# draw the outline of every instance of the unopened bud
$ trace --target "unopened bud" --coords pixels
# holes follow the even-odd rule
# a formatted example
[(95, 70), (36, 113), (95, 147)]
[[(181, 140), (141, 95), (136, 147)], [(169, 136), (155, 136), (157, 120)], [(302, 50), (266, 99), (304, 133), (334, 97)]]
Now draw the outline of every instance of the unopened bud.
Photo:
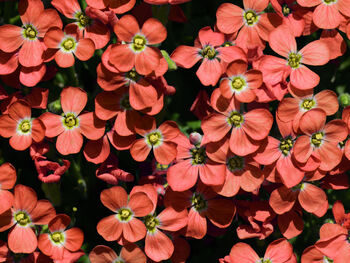
[(190, 143), (194, 145), (200, 145), (200, 144), (202, 140), (202, 135), (196, 132), (192, 132), (189, 137)]
[(346, 107), (350, 105), (350, 94), (348, 93), (344, 93), (340, 95), (338, 99), (339, 99), (339, 102), (342, 107)]

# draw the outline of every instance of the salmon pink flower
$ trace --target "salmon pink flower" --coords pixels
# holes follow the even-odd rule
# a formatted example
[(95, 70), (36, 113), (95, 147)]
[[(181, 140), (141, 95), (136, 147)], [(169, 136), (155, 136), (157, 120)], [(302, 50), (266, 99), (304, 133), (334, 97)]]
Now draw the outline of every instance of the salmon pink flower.
[(300, 129), (305, 135), (298, 137), (295, 143), (293, 155), (299, 163), (304, 163), (308, 162), (309, 158), (313, 157), (314, 161), (319, 164), (319, 169), (326, 171), (330, 171), (339, 164), (342, 158), (342, 151), (338, 148), (338, 143), (344, 141), (348, 134), (348, 131), (345, 123), (341, 120), (332, 120), (326, 124), (326, 113), (320, 109), (312, 109), (303, 115), (303, 116), (300, 120)]
[(167, 207), (159, 215), (151, 214), (147, 215), (144, 220), (147, 230), (145, 241), (145, 252), (148, 257), (157, 262), (169, 259), (172, 255), (174, 251), (174, 247), (173, 243), (161, 230), (170, 231), (174, 232), (181, 229), (187, 225), (188, 218), (188, 214), (187, 210), (183, 210), (178, 212), (171, 207)]
[(160, 63), (162, 56), (159, 50), (151, 45), (159, 44), (165, 40), (167, 36), (166, 28), (156, 19), (152, 18), (148, 19), (143, 25), (141, 29), (135, 17), (131, 15), (124, 15), (117, 23), (114, 27), (114, 30), (119, 40), (126, 44), (119, 44), (112, 47), (111, 51), (110, 62), (119, 70), (125, 72), (129, 71), (134, 67), (139, 74), (146, 75), (152, 73), (152, 71), (156, 70)]
[(49, 48), (47, 52), (53, 57), (54, 57), (57, 64), (61, 67), (65, 68), (73, 66), (75, 62), (74, 55), (80, 60), (85, 61), (89, 59), (93, 56), (95, 49), (94, 43), (91, 39), (85, 38), (81, 38), (79, 35), (79, 27), (75, 24), (70, 24), (65, 27), (64, 32), (59, 28), (55, 27), (50, 29), (45, 35), (44, 40), (45, 45)]
[(37, 200), (37, 196), (34, 190), (24, 185), (17, 185), (14, 189), (14, 200), (12, 208), (1, 214), (0, 215), (0, 231), (4, 231), (11, 228), (11, 229), (8, 235), (8, 245), (11, 251), (15, 253), (32, 253), (37, 247), (37, 237), (32, 227), (36, 225), (43, 225), (48, 224), (51, 219), (56, 215), (55, 210), (49, 201), (45, 200)]
[(43, 62), (43, 54), (45, 49), (42, 40), (46, 32), (52, 27), (62, 28), (62, 22), (56, 10), (50, 9), (44, 10), (44, 5), (41, 0), (20, 0), (18, 7), (23, 26), (21, 27), (13, 25), (6, 25), (0, 26), (0, 49), (5, 52), (10, 53), (15, 51), (19, 48), (18, 58), (20, 65), (27, 67), (33, 67), (41, 65)]
[(123, 238), (129, 242), (135, 242), (145, 237), (146, 233), (146, 228), (142, 221), (141, 221), (135, 217), (143, 217), (149, 214), (153, 208), (153, 203), (144, 192), (137, 192), (130, 195), (129, 198), (125, 190), (119, 186), (115, 186), (113, 187), (102, 191), (100, 197), (102, 203), (109, 209), (115, 213), (115, 214), (104, 218), (98, 222), (97, 229), (98, 233), (107, 241), (114, 241)]
[(69, 225), (71, 221), (70, 217), (63, 214), (59, 214), (54, 217), (48, 224), (49, 233), (45, 233), (40, 235), (38, 241), (38, 248), (46, 255), (53, 259), (57, 259), (59, 260), (63, 258), (64, 252), (66, 250), (73, 252), (79, 250), (82, 245), (84, 239), (84, 235), (82, 231), (78, 228), (74, 227), (67, 230), (66, 229)]
[(240, 263), (238, 262), (255, 263), (259, 262), (263, 263), (267, 263), (271, 262), (276, 263), (297, 263), (296, 259), (292, 260), (294, 258), (292, 245), (285, 239), (281, 238), (270, 243), (266, 250), (264, 257), (260, 258), (252, 248), (248, 244), (242, 243), (238, 243), (233, 246), (230, 252), (229, 256), (231, 260), (231, 263)]
[(280, 26), (269, 34), (269, 43), (272, 49), (281, 56), (285, 58), (283, 59), (268, 55), (262, 58), (258, 68), (263, 72), (264, 77), (264, 81), (268, 81), (272, 86), (284, 80), (290, 75), (290, 84), (299, 90), (308, 90), (314, 88), (320, 82), (320, 77), (303, 64), (315, 66), (326, 64), (329, 60), (329, 50), (327, 45), (322, 41), (318, 40), (311, 42), (300, 50), (297, 49), (297, 44), (293, 34), (286, 26)]
[(263, 78), (262, 73), (258, 70), (250, 69), (252, 70), (247, 71), (248, 65), (245, 61), (240, 60), (236, 60), (231, 63), (228, 67), (226, 71), (227, 77), (222, 78), (219, 86), (221, 93), (225, 98), (229, 99), (233, 97), (239, 101), (244, 103), (248, 103), (253, 102), (256, 96), (254, 90), (260, 87), (263, 82)]
[(121, 1), (109, 0), (87, 0), (86, 2), (88, 5), (97, 9), (105, 9), (107, 8), (117, 14), (122, 14), (127, 12), (135, 6), (136, 0), (125, 0)]
[(176, 162), (174, 165), (170, 166), (167, 172), (167, 180), (172, 190), (177, 191), (184, 191), (193, 187), (196, 183), (199, 177), (201, 181), (206, 185), (217, 186), (223, 185), (225, 180), (225, 165), (214, 161), (209, 158), (206, 153), (206, 145), (207, 143), (205, 137), (203, 139), (200, 145), (193, 145), (185, 135), (179, 134), (177, 141), (177, 153)]
[(313, 1), (307, 0), (297, 0), (298, 4), (304, 7), (316, 7), (314, 11), (312, 16), (314, 24), (318, 27), (325, 29), (333, 29), (338, 27), (342, 19), (342, 15), (349, 17), (350, 15), (350, 0), (311, 0)]
[(264, 40), (267, 41), (269, 33), (273, 30), (274, 26), (270, 22), (268, 13), (263, 13), (264, 9), (268, 6), (269, 2), (268, 0), (257, 1), (251, 0), (243, 0), (244, 9), (230, 3), (225, 3), (219, 6), (216, 13), (217, 21), (217, 26), (220, 31), (226, 34), (230, 34), (238, 32), (238, 35), (236, 41), (237, 45), (244, 47), (251, 48), (258, 46), (264, 47)]
[(186, 68), (192, 68), (199, 60), (202, 63), (196, 73), (197, 76), (203, 85), (208, 86), (210, 85), (215, 86), (222, 74), (225, 74), (226, 64), (237, 59), (246, 60), (246, 56), (243, 50), (236, 46), (222, 46), (225, 42), (225, 35), (219, 32), (215, 32), (209, 27), (203, 27), (198, 34), (198, 40), (195, 41), (195, 47), (181, 45), (175, 49), (171, 55), (171, 59), (179, 66)]
[(41, 119), (44, 123), (46, 127), (46, 137), (52, 138), (57, 136), (56, 149), (63, 155), (78, 153), (83, 145), (83, 135), (92, 140), (97, 140), (103, 136), (105, 129), (105, 122), (98, 119), (93, 112), (81, 113), (87, 102), (87, 96), (86, 92), (76, 87), (66, 87), (61, 93), (61, 103), (63, 112), (62, 116), (47, 112), (41, 115)]
[(264, 140), (268, 135), (273, 123), (273, 118), (271, 114), (268, 110), (260, 108), (261, 109), (254, 109), (248, 112), (241, 112), (240, 102), (235, 99), (228, 100), (224, 98), (216, 92), (214, 91), (212, 95), (212, 103), (213, 107), (218, 112), (210, 114), (210, 115), (203, 119), (201, 127), (208, 140), (212, 142), (216, 142), (222, 139), (226, 134), (231, 133), (230, 140), (230, 150), (235, 154), (241, 156), (245, 156), (254, 152), (260, 147), (260, 141)]
[(163, 123), (156, 129), (156, 120), (152, 117), (144, 116), (137, 121), (139, 122), (135, 124), (135, 130), (138, 134), (142, 136), (143, 138), (136, 140), (130, 148), (130, 152), (132, 156), (135, 160), (140, 162), (146, 160), (147, 157), (152, 149), (156, 160), (162, 164), (168, 164), (174, 160), (176, 156), (176, 143), (172, 142), (173, 139), (177, 137), (180, 131), (176, 123), (172, 121), (167, 121)]
[(83, 13), (77, 0), (70, 1), (66, 0), (53, 0), (51, 3), (53, 6), (68, 18), (76, 20), (75, 24), (77, 24), (79, 28), (79, 35), (90, 39), (94, 42), (96, 50), (102, 48), (109, 42), (110, 38), (110, 31), (107, 26), (98, 19), (90, 16), (96, 14), (108, 20), (107, 16), (103, 12), (92, 7), (87, 7)]
[(305, 113), (312, 109), (320, 109), (324, 110), (327, 116), (335, 114), (338, 110), (339, 106), (338, 99), (336, 93), (330, 90), (322, 90), (322, 91), (314, 95), (307, 92), (300, 97), (288, 98), (284, 98), (280, 103), (277, 109), (277, 115), (279, 119), (283, 122), (292, 122), (294, 132), (298, 132), (301, 118)]
[(0, 116), (0, 125), (1, 129), (0, 133), (2, 137), (10, 138), (10, 143), (11, 147), (17, 150), (21, 151), (27, 149), (32, 143), (34, 139), (35, 142), (39, 142), (43, 140), (45, 136), (45, 127), (42, 121), (38, 118), (31, 118), (31, 108), (28, 103), (23, 100), (18, 100), (10, 106), (7, 114)]
[(5, 163), (0, 166), (0, 201), (1, 199), (0, 206), (0, 214), (1, 214), (11, 208), (13, 204), (13, 195), (9, 190), (13, 188), (16, 182), (17, 178), (16, 171), (14, 167), (9, 163)]
[(108, 247), (103, 245), (99, 245), (95, 247), (94, 248), (90, 253), (89, 256), (91, 263), (113, 263), (117, 262), (132, 263), (146, 263), (147, 259), (143, 252), (142, 251), (137, 245), (131, 243), (126, 245), (121, 249), (119, 257), (115, 252), (115, 251)]
[(170, 206), (177, 211), (182, 211), (188, 208), (190, 208), (188, 215), (188, 223), (184, 234), (188, 237), (199, 239), (203, 238), (207, 232), (207, 217), (213, 225), (219, 228), (225, 228), (230, 225), (236, 212), (236, 208), (232, 200), (220, 198), (211, 188), (206, 186), (201, 183), (198, 183), (195, 191), (193, 192), (189, 190), (182, 192), (177, 192), (168, 188), (166, 193), (164, 202), (166, 207)]

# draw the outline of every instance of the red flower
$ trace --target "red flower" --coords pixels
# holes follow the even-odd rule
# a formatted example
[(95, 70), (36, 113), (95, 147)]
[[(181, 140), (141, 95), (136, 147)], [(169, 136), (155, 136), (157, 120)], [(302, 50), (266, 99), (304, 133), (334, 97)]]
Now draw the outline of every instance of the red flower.
[(136, 0), (125, 0), (121, 1), (107, 0), (86, 0), (86, 2), (88, 5), (98, 9), (105, 9), (107, 8), (117, 14), (121, 14), (125, 13), (134, 7)]
[(80, 60), (85, 61), (89, 59), (93, 56), (95, 49), (94, 43), (91, 39), (85, 38), (81, 38), (79, 34), (79, 27), (74, 24), (70, 24), (65, 27), (63, 32), (60, 28), (55, 27), (50, 29), (45, 35), (44, 41), (45, 45), (49, 48), (47, 52), (49, 57), (54, 56), (56, 63), (61, 67), (65, 68), (73, 66), (75, 62), (74, 55)]
[(87, 102), (87, 96), (86, 92), (76, 87), (66, 87), (61, 93), (61, 103), (63, 112), (63, 116), (58, 115), (48, 112), (44, 113), (41, 117), (46, 127), (46, 136), (50, 138), (58, 136), (56, 143), (56, 147), (59, 152), (64, 155), (78, 153), (83, 145), (83, 135), (92, 140), (97, 140), (103, 136), (105, 129), (105, 123), (95, 117), (93, 112), (84, 113), (80, 114)]
[(6, 25), (0, 26), (0, 49), (8, 53), (13, 52), (20, 48), (18, 56), (19, 62), (22, 66), (29, 67), (33, 67), (38, 66), (43, 63), (44, 46), (41, 41), (48, 30), (52, 27), (62, 28), (62, 22), (57, 12), (52, 9), (48, 9), (44, 10), (44, 5), (41, 0), (21, 0), (18, 7), (23, 25), (23, 27), (12, 25)]
[(157, 20), (153, 18), (148, 19), (143, 25), (141, 29), (140, 28), (136, 18), (131, 15), (124, 15), (117, 23), (114, 28), (114, 30), (119, 40), (125, 42), (125, 44), (114, 45), (111, 51), (110, 62), (119, 70), (125, 72), (129, 71), (134, 67), (139, 74), (146, 75), (152, 73), (152, 71), (156, 70), (160, 63), (162, 56), (159, 50), (151, 45), (159, 44), (165, 40), (167, 36), (166, 28)]
[(16, 185), (14, 192), (14, 202), (12, 208), (0, 215), (0, 231), (4, 231), (11, 228), (11, 229), (8, 235), (8, 245), (11, 251), (15, 253), (32, 253), (37, 247), (37, 237), (32, 227), (35, 225), (43, 225), (48, 224), (50, 220), (54, 217), (56, 213), (50, 202), (46, 200), (37, 200), (37, 196), (34, 190), (24, 185)]
[(16, 182), (17, 178), (16, 171), (14, 167), (9, 163), (5, 163), (0, 166), (0, 201), (1, 199), (0, 206), (0, 214), (1, 214), (11, 208), (13, 204), (13, 197), (12, 193), (7, 190), (9, 190), (13, 188)]
[(131, 194), (129, 198), (125, 190), (122, 187), (116, 186), (102, 191), (100, 197), (103, 204), (116, 214), (106, 217), (99, 221), (97, 228), (98, 233), (107, 241), (114, 241), (122, 238), (129, 242), (135, 242), (143, 238), (146, 234), (146, 226), (138, 219), (135, 217), (141, 217), (145, 216), (151, 212), (153, 208), (153, 204), (146, 194), (142, 192)]
[(34, 139), (35, 142), (39, 142), (43, 140), (45, 136), (45, 127), (43, 123), (39, 118), (33, 119), (31, 117), (31, 108), (28, 103), (23, 100), (18, 100), (10, 106), (7, 114), (0, 116), (0, 125), (1, 129), (0, 133), (2, 137), (10, 138), (10, 143), (11, 147), (17, 150), (21, 151), (27, 149), (32, 143)]
[(101, 245), (94, 247), (94, 249), (90, 252), (89, 257), (91, 263), (114, 263), (120, 261), (118, 262), (131, 263), (146, 263), (147, 259), (143, 252), (142, 251), (137, 245), (133, 244), (128, 244), (122, 248), (119, 257), (115, 252), (115, 251), (110, 248), (106, 246)]
[(154, 118), (146, 116), (144, 116), (137, 121), (139, 122), (135, 124), (135, 130), (139, 135), (143, 136), (143, 138), (136, 140), (130, 148), (130, 152), (132, 156), (135, 160), (140, 162), (146, 160), (147, 157), (152, 149), (155, 157), (158, 162), (162, 164), (168, 164), (174, 160), (177, 152), (176, 145), (172, 140), (177, 137), (180, 131), (179, 130), (176, 123), (172, 121), (167, 121), (160, 125), (159, 128), (156, 128), (156, 122)]
[(78, 228), (74, 227), (67, 230), (66, 229), (69, 225), (71, 220), (69, 216), (63, 214), (59, 214), (50, 221), (48, 225), (49, 233), (45, 233), (40, 235), (38, 241), (38, 247), (45, 255), (49, 256), (53, 259), (62, 259), (64, 254), (65, 250), (72, 252), (79, 250), (83, 243), (84, 235), (82, 231)]
[(176, 48), (171, 55), (171, 59), (179, 66), (186, 68), (191, 68), (199, 61), (203, 61), (196, 73), (197, 76), (203, 85), (208, 86), (210, 85), (215, 86), (223, 73), (225, 73), (226, 63), (239, 59), (246, 60), (246, 55), (241, 48), (234, 46), (222, 46), (225, 41), (225, 35), (219, 32), (213, 32), (210, 27), (203, 27), (198, 34), (198, 39), (196, 39), (194, 47), (182, 45)]

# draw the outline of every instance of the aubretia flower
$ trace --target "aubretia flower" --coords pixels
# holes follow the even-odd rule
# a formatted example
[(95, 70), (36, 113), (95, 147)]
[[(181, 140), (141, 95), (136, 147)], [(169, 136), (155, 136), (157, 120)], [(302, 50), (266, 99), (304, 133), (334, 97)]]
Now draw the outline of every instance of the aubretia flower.
[(54, 57), (57, 64), (61, 67), (65, 68), (73, 66), (75, 62), (74, 55), (80, 60), (85, 61), (89, 59), (93, 56), (95, 49), (94, 43), (91, 39), (85, 38), (81, 38), (79, 34), (79, 29), (77, 25), (73, 24), (68, 24), (65, 28), (63, 32), (60, 28), (55, 27), (50, 29), (46, 34), (44, 40), (45, 45), (49, 48), (47, 52), (50, 56)]
[(268, 6), (270, 0), (262, 0), (258, 1), (250, 0), (243, 0), (244, 9), (230, 3), (225, 3), (219, 6), (216, 13), (217, 21), (217, 26), (220, 31), (226, 34), (231, 34), (239, 31), (236, 42), (239, 46), (250, 48), (258, 46), (264, 47), (264, 40), (267, 41), (269, 34), (274, 28), (270, 21), (267, 13), (263, 13), (264, 9)]
[(162, 56), (159, 50), (151, 45), (159, 44), (165, 40), (167, 36), (166, 28), (157, 19), (151, 18), (144, 23), (141, 29), (135, 17), (131, 15), (124, 15), (117, 23), (114, 27), (114, 30), (119, 40), (124, 42), (121, 44), (116, 45), (111, 49), (110, 62), (119, 70), (125, 72), (129, 71), (134, 67), (139, 74), (146, 75), (152, 73), (152, 71), (156, 70), (160, 63)]
[(119, 257), (115, 252), (115, 251), (108, 247), (103, 245), (99, 245), (93, 248), (89, 255), (89, 260), (90, 258), (91, 263), (114, 263), (118, 262), (131, 263), (146, 263), (147, 259), (143, 252), (142, 251), (137, 245), (131, 243), (126, 245), (121, 249)]
[(16, 171), (14, 167), (9, 163), (5, 163), (0, 166), (0, 201), (1, 199), (0, 206), (0, 214), (1, 214), (12, 207), (13, 201), (13, 195), (9, 190), (13, 188), (16, 182), (17, 178)]
[(7, 114), (0, 116), (0, 132), (1, 136), (8, 138), (10, 137), (10, 144), (13, 149), (21, 151), (27, 149), (32, 143), (34, 139), (35, 142), (39, 142), (43, 140), (45, 136), (45, 127), (42, 121), (38, 118), (31, 118), (31, 108), (29, 104), (23, 100), (18, 100), (10, 106)]
[(135, 217), (143, 217), (151, 212), (153, 208), (153, 204), (146, 194), (142, 192), (131, 194), (129, 198), (125, 190), (121, 186), (116, 186), (102, 191), (100, 197), (102, 203), (109, 209), (115, 213), (115, 214), (104, 218), (100, 220), (97, 226), (97, 231), (106, 241), (114, 241), (122, 238), (129, 242), (135, 242), (143, 238), (146, 234), (146, 226), (138, 219)]
[(202, 62), (196, 73), (197, 76), (203, 85), (208, 86), (210, 85), (215, 86), (222, 74), (225, 74), (226, 64), (237, 59), (246, 60), (246, 56), (243, 50), (236, 46), (222, 46), (225, 42), (225, 35), (219, 32), (215, 32), (209, 27), (203, 27), (198, 34), (198, 40), (195, 41), (195, 47), (181, 45), (175, 49), (171, 55), (171, 59), (179, 66), (185, 68), (192, 68), (198, 61)]
[(285, 58), (283, 59), (268, 55), (262, 58), (258, 68), (263, 72), (264, 77), (264, 81), (268, 81), (272, 86), (286, 79), (290, 74), (290, 82), (297, 90), (308, 90), (313, 88), (320, 82), (320, 77), (304, 65), (304, 64), (313, 66), (326, 64), (329, 60), (329, 50), (327, 45), (322, 41), (318, 40), (311, 42), (301, 49), (297, 50), (297, 44), (293, 34), (286, 26), (280, 26), (269, 34), (269, 43), (272, 49), (281, 56)]
[(133, 158), (137, 161), (144, 161), (152, 149), (155, 157), (158, 162), (162, 164), (168, 164), (175, 159), (177, 151), (176, 150), (176, 144), (172, 140), (177, 137), (180, 132), (176, 123), (172, 121), (167, 121), (163, 123), (156, 129), (156, 120), (152, 117), (143, 116), (145, 117), (141, 117), (135, 125), (135, 130), (138, 134), (142, 136), (143, 138), (136, 140), (130, 148), (130, 152)]
[(69, 225), (71, 220), (69, 216), (63, 214), (59, 214), (54, 217), (48, 224), (49, 233), (45, 233), (40, 235), (38, 241), (38, 246), (41, 251), (45, 254), (49, 256), (53, 259), (63, 259), (64, 254), (65, 250), (72, 252), (79, 250), (83, 243), (84, 235), (82, 231), (78, 228), (74, 227), (67, 230), (66, 229)]
[(62, 28), (62, 22), (56, 10), (50, 9), (44, 10), (44, 3), (40, 0), (20, 0), (18, 7), (23, 26), (21, 27), (13, 25), (6, 25), (0, 26), (0, 49), (3, 51), (8, 53), (13, 52), (20, 48), (18, 55), (19, 62), (22, 66), (29, 67), (33, 67), (38, 66), (43, 63), (43, 54), (45, 49), (42, 40), (46, 32), (52, 27)]
[(57, 136), (56, 149), (63, 155), (78, 153), (83, 145), (83, 135), (92, 140), (97, 140), (103, 136), (105, 129), (105, 123), (94, 116), (93, 112), (81, 113), (87, 102), (87, 96), (86, 92), (76, 87), (66, 87), (61, 93), (61, 103), (63, 112), (62, 116), (47, 112), (41, 115), (41, 119), (45, 124), (46, 128), (46, 137), (52, 138)]
[(304, 7), (316, 7), (313, 13), (313, 20), (314, 24), (320, 28), (327, 29), (332, 29), (338, 27), (342, 19), (342, 15), (349, 17), (350, 15), (350, 1), (348, 0), (297, 0), (298, 4)]
[(121, 14), (125, 13), (134, 7), (136, 0), (122, 0), (124, 1), (116, 0), (87, 0), (86, 2), (88, 5), (98, 9), (105, 9), (107, 8), (117, 14)]
[(14, 200), (12, 208), (1, 214), (0, 215), (0, 230), (1, 232), (11, 228), (8, 235), (8, 245), (11, 251), (15, 253), (32, 253), (37, 247), (37, 237), (32, 227), (35, 225), (43, 225), (48, 224), (51, 219), (56, 215), (55, 210), (49, 201), (45, 200), (37, 200), (37, 196), (34, 190), (24, 185), (16, 185), (14, 192)]

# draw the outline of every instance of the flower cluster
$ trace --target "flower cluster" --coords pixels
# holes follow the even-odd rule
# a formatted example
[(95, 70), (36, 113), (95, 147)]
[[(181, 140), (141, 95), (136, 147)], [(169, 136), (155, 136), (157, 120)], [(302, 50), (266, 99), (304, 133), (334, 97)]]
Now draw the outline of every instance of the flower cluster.
[[(0, 136), (8, 139), (9, 151), (28, 151), (47, 199), (38, 201), (36, 190), (23, 184), (27, 180), (17, 176), (16, 168), (1, 159), (0, 174), (0, 232), (7, 234), (7, 241), (0, 241), (0, 262), (77, 262), (82, 256), (94, 263), (108, 263), (184, 262), (192, 256), (190, 243), (208, 236), (238, 236), (227, 255), (216, 259), (222, 263), (293, 263), (332, 262), (339, 263), (350, 262), (349, 232), (350, 228), (350, 214), (345, 213), (344, 202), (331, 199), (328, 191), (349, 189), (347, 172), (350, 166), (350, 99), (348, 94), (328, 88), (320, 88), (321, 81), (320, 66), (335, 62), (346, 53), (346, 38), (350, 38), (350, 0), (243, 0), (242, 4), (224, 3), (217, 7), (215, 23), (199, 29), (193, 45), (178, 45), (170, 54), (161, 48), (173, 34), (167, 21), (187, 22), (182, 5), (192, 5), (191, 0), (145, 0), (137, 4), (135, 0), (53, 0), (45, 6), (42, 0), (22, 0), (12, 5), (18, 7), (17, 23), (0, 25), (0, 77), (4, 86), (0, 90)], [(60, 200), (62, 189), (76, 179), (78, 183), (74, 190), (86, 197), (91, 189), (101, 208), (93, 228), (99, 235), (97, 243), (88, 239), (84, 246), (84, 227), (74, 227), (76, 220)], [(193, 88), (185, 85), (172, 86), (166, 73), (181, 68), (189, 69), (199, 64), (196, 74), (201, 89), (196, 98), (191, 98), (191, 111), (199, 120), (195, 128), (188, 128), (177, 114), (168, 114), (173, 102), (181, 106), (175, 95), (180, 91)], [(320, 227), (319, 239), (301, 253), (293, 251), (293, 238), (302, 234), (308, 218), (323, 218), (331, 208), (335, 218)], [(272, 240), (262, 258), (249, 244), (239, 240), (252, 238)], [(107, 241), (117, 243), (122, 247), (118, 254)]]

